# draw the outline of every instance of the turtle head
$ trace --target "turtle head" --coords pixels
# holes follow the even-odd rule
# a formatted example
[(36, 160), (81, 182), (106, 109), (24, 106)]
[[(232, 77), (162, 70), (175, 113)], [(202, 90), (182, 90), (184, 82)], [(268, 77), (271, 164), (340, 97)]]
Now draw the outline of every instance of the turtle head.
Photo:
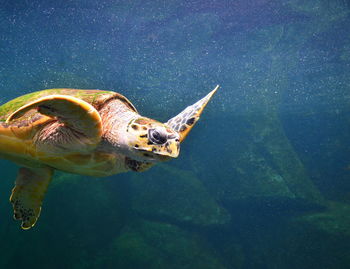
[(180, 138), (179, 134), (166, 125), (160, 122), (144, 117), (140, 117), (133, 120), (129, 123), (127, 127), (128, 145), (137, 159), (141, 161), (151, 161), (155, 162), (160, 161), (164, 161), (169, 159), (178, 157), (180, 149)]
[(205, 107), (219, 87), (217, 85), (214, 90), (192, 105), (188, 107), (174, 117), (170, 119), (165, 123), (158, 122), (152, 119), (140, 116), (131, 120), (127, 125), (126, 133), (124, 130), (122, 136), (123, 138), (123, 145), (126, 146), (126, 150), (129, 157), (138, 161), (147, 162), (154, 162), (165, 161), (169, 159), (178, 157), (180, 149), (180, 143), (184, 140), (199, 118)]

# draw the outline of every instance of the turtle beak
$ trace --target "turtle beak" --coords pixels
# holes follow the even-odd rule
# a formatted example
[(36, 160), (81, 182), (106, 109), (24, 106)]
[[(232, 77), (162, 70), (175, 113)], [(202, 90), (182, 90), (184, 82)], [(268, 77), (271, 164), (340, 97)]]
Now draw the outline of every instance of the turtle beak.
[(164, 155), (174, 158), (177, 158), (180, 152), (180, 145), (179, 138), (175, 138), (177, 139), (169, 139), (167, 143), (165, 145)]
[(179, 156), (180, 150), (180, 138), (179, 134), (170, 134), (172, 135), (168, 136), (167, 142), (159, 147), (156, 152), (161, 158), (162, 159), (166, 160), (170, 158), (176, 158)]

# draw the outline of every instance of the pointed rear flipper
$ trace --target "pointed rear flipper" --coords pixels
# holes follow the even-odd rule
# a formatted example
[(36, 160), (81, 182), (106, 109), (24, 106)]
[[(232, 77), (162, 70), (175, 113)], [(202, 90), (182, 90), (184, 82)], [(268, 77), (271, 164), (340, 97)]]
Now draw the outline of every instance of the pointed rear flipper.
[(214, 90), (213, 90), (203, 98), (194, 104), (188, 107), (179, 114), (176, 116), (167, 121), (166, 124), (167, 125), (180, 134), (180, 142), (182, 142), (186, 137), (195, 124), (198, 120), (205, 107), (209, 101), (218, 89), (220, 85), (217, 85)]
[(12, 203), (14, 211), (14, 218), (17, 220), (22, 220), (22, 225), (20, 226), (24, 229), (28, 229), (34, 226), (40, 214), (42, 202), (48, 186), (51, 180), (53, 173), (53, 169), (46, 167), (41, 168), (20, 168), (10, 199), (11, 204)]

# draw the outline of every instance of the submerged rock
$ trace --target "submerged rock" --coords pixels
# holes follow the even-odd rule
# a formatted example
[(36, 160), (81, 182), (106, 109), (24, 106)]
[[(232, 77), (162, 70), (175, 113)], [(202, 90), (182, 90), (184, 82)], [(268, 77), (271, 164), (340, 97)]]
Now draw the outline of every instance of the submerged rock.
[[(192, 166), (196, 168), (200, 178), (217, 200), (222, 202), (231, 209), (240, 206), (250, 206), (273, 210), (277, 207), (292, 210), (313, 208), (323, 203), (323, 198), (308, 176), (302, 164), (286, 136), (276, 113), (272, 111), (259, 114), (239, 115), (239, 118), (235, 117), (209, 122), (213, 130), (220, 130), (216, 136), (216, 141), (222, 141), (222, 143), (213, 143), (203, 140), (203, 144), (208, 145), (203, 149), (197, 149), (196, 155), (201, 157), (200, 162), (195, 162), (196, 158), (192, 158)], [(202, 130), (203, 137), (211, 137), (208, 130)], [(210, 155), (204, 153), (212, 151), (216, 158)], [(227, 133), (231, 133), (230, 141), (227, 140)], [(210, 165), (203, 166), (203, 162)]]
[(174, 225), (157, 222), (153, 222), (138, 220), (130, 223), (113, 243), (107, 259), (105, 263), (106, 268), (111, 268), (136, 269), (140, 268), (155, 269), (188, 269), (198, 268), (205, 269), (222, 269), (226, 268), (220, 262), (213, 251), (204, 240), (192, 233), (187, 232)]
[(139, 214), (147, 218), (165, 219), (171, 222), (202, 226), (217, 225), (228, 223), (230, 219), (228, 212), (220, 206), (205, 188), (202, 183), (193, 172), (182, 170), (166, 165), (160, 165), (153, 168), (149, 171), (141, 174), (135, 174), (131, 176), (131, 187), (132, 195), (131, 199), (132, 209)]
[[(328, 204), (327, 209), (321, 212), (310, 213), (296, 218), (284, 226), (275, 228), (280, 231), (275, 236), (280, 238), (271, 242), (269, 247), (270, 251), (268, 255), (275, 253), (279, 258), (275, 260), (275, 268), (298, 268), (302, 269), (313, 268), (326, 269), (330, 268), (345, 269), (349, 268), (350, 260), (350, 234), (349, 230), (350, 224), (350, 208), (349, 204), (335, 203), (332, 202)], [(277, 249), (284, 249), (287, 255), (277, 255)]]
[(315, 231), (319, 232), (324, 233), (330, 236), (337, 236), (340, 238), (348, 238), (345, 240), (350, 240), (350, 229), (349, 231), (350, 223), (350, 205), (342, 203), (329, 202), (326, 210), (322, 212), (319, 212), (305, 215), (301, 217), (297, 218), (296, 222), (305, 225), (309, 226)]
[[(303, 216), (292, 217), (286, 216), (274, 216), (262, 217), (257, 214), (248, 216), (244, 219), (238, 220), (238, 223), (233, 223), (231, 228), (225, 235), (224, 239), (220, 239), (220, 244), (226, 246), (237, 246), (242, 249), (243, 253), (249, 253), (249, 258), (241, 260), (243, 264), (242, 268), (262, 268), (307, 269), (311, 268), (326, 269), (332, 268), (343, 269), (349, 268), (350, 258), (350, 234), (348, 230), (350, 223), (350, 206), (346, 204), (330, 203), (326, 210), (304, 214)], [(225, 248), (220, 251), (224, 254)], [(225, 256), (226, 260), (230, 256)], [(229, 251), (235, 251), (228, 248)]]

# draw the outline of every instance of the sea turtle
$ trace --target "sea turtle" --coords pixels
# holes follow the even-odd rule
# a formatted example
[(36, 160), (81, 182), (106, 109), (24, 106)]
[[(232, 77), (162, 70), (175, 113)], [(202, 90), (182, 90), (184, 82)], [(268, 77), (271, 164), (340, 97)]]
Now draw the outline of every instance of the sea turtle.
[(11, 160), (21, 166), (17, 176), (10, 200), (13, 206), (15, 220), (22, 220), (22, 229), (29, 229), (35, 224), (40, 214), (43, 197), (52, 178), (54, 170), (59, 170), (72, 173), (97, 177), (108, 176), (127, 171), (144, 171), (156, 163), (178, 157), (180, 149), (179, 145), (183, 141), (198, 119), (204, 108), (219, 86), (215, 87), (209, 94), (174, 117), (164, 123), (142, 116), (137, 111), (131, 102), (121, 94), (112, 91), (69, 89), (52, 89), (35, 92), (18, 97), (0, 106), (0, 158)]

